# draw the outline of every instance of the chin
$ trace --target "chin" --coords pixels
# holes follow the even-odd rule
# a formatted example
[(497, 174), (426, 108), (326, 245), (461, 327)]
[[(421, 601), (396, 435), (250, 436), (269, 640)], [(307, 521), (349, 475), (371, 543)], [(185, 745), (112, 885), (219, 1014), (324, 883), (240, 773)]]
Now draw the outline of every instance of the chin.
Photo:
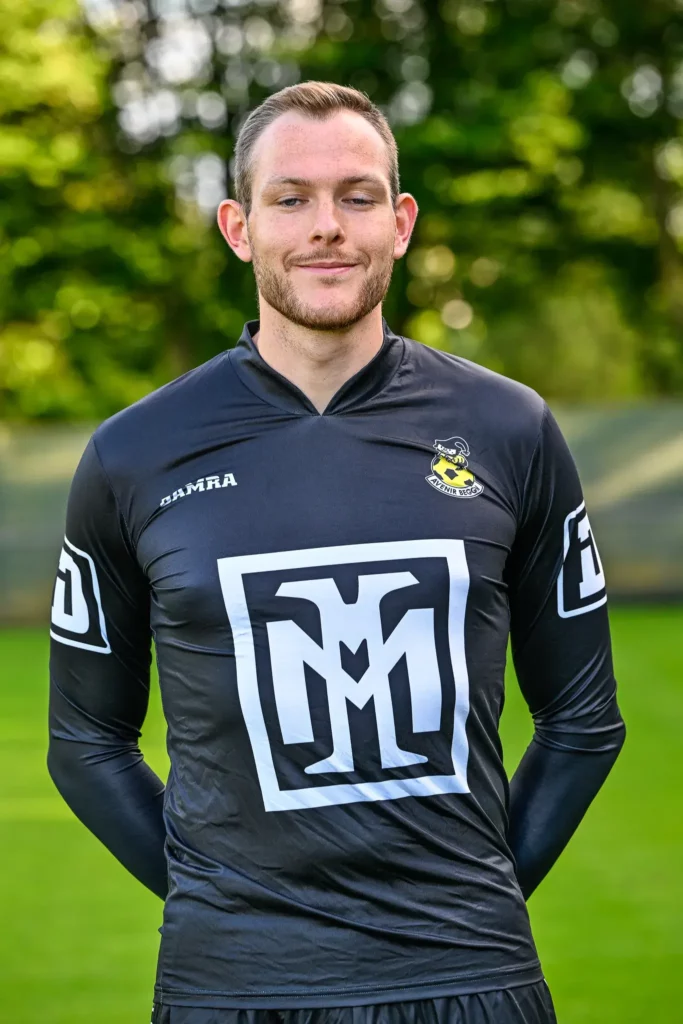
[(347, 329), (364, 317), (367, 313), (360, 311), (354, 304), (347, 307), (330, 307), (310, 308), (305, 310), (301, 319), (302, 325), (315, 329), (331, 331)]

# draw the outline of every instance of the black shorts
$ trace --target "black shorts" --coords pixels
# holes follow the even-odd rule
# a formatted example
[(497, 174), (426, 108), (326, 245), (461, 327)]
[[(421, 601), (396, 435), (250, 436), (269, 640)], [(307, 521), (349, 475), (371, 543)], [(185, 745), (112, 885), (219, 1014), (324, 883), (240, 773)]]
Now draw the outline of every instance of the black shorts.
[(546, 984), (542, 981), (535, 984), (490, 992), (408, 1002), (388, 1003), (356, 1007), (276, 1010), (260, 1009), (237, 1009), (225, 1010), (155, 1005), (151, 1024), (557, 1024), (551, 997)]

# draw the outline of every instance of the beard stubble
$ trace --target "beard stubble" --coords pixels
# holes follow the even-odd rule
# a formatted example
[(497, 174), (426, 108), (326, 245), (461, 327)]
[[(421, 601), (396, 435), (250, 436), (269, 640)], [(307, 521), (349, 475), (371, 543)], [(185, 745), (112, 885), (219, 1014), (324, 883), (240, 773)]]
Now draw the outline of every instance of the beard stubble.
[[(264, 262), (252, 245), (252, 256), (255, 278), (258, 290), (263, 299), (289, 321), (303, 328), (320, 331), (341, 331), (351, 327), (366, 316), (384, 299), (390, 284), (393, 267), (393, 255), (377, 261), (375, 270), (366, 274), (352, 306), (337, 310), (333, 308), (318, 310), (308, 305), (297, 295), (292, 280), (284, 270), (280, 273)], [(331, 260), (337, 258), (335, 254), (326, 254), (315, 258)], [(330, 280), (326, 286), (332, 288), (336, 287), (336, 281)]]

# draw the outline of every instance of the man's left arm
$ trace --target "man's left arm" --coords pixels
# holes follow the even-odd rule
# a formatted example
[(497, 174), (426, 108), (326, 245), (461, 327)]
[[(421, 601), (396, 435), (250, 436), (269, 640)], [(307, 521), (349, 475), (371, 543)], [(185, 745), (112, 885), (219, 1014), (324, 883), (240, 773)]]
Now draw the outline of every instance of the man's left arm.
[(551, 868), (573, 834), (609, 772), (624, 742), (625, 729), (616, 700), (616, 684), (613, 672), (604, 575), (588, 519), (574, 462), (554, 419), (547, 408), (526, 481), (522, 522), (506, 570), (510, 601), (512, 654), (518, 680), (534, 720), (534, 736), (511, 781), (508, 837), (523, 895), (528, 898)]

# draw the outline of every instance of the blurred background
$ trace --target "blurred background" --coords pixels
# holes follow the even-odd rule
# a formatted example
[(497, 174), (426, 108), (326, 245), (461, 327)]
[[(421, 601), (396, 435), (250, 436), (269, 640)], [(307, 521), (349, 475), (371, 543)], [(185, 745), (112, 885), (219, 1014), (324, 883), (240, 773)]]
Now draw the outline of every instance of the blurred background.
[[(683, 0), (147, 0), (2, 0), (0, 15), (0, 903), (0, 1021), (4, 1024), (144, 1024), (149, 1017), (161, 905), (127, 875), (68, 812), (45, 772), (47, 619), (70, 477), (92, 429), (104, 418), (233, 343), (256, 308), (252, 270), (232, 257), (214, 225), (215, 206), (229, 192), (233, 142), (245, 114), (272, 91), (304, 79), (327, 79), (362, 88), (387, 113), (398, 139), (403, 187), (417, 196), (421, 212), (411, 249), (397, 268), (384, 312), (394, 330), (477, 361), (536, 388), (555, 410), (578, 463), (610, 590), (615, 656), (629, 738), (622, 757), (567, 852), (529, 906), (561, 1024), (675, 1024), (683, 1020), (678, 983), (683, 969), (683, 753)], [(531, 730), (511, 675), (503, 731), (508, 768), (512, 772)], [(156, 689), (142, 743), (154, 768), (166, 771), (163, 723)]]

